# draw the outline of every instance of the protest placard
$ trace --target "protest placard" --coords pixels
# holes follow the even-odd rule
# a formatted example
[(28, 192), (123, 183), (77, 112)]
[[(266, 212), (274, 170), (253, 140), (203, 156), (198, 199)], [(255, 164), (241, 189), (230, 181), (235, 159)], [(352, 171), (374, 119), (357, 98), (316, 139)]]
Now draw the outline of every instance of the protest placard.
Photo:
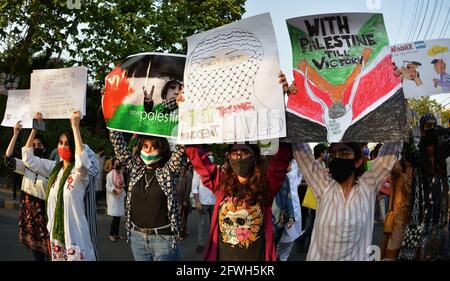
[(56, 69), (34, 70), (31, 76), (31, 85), (30, 89), (31, 103), (31, 113), (41, 112), (44, 119), (69, 119), (74, 110), (79, 110), (82, 116), (86, 115), (86, 99), (87, 77), (87, 69), (82, 66), (76, 67)]
[(7, 103), (3, 120), (1, 125), (7, 127), (14, 127), (18, 121), (21, 121), (22, 128), (32, 128), (32, 116), (30, 110), (30, 90), (8, 90), (8, 96)]
[(394, 141), (403, 139), (406, 125), (405, 103), (399, 77), (394, 75), (390, 53), (390, 48), (382, 14), (360, 13), (345, 13), (341, 14), (327, 14), (299, 17), (286, 20), (290, 36), (293, 55), (293, 71), (297, 89), (297, 93), (289, 97), (287, 105), (288, 135), (286, 141), (299, 142), (331, 142), (348, 141), (371, 142)]
[(124, 61), (108, 74), (105, 80), (105, 93), (102, 101), (104, 118), (109, 129), (133, 133), (152, 135), (173, 138), (177, 138), (178, 114), (176, 99), (182, 83), (185, 60), (185, 56), (159, 53), (142, 53), (127, 57)]
[(216, 143), (265, 140), (277, 138), (286, 136), (284, 99), (281, 86), (277, 83), (280, 70), (276, 40), (270, 15), (266, 13), (245, 19), (188, 37), (188, 48), (186, 66), (184, 76), (185, 87), (184, 102), (180, 103), (178, 142), (186, 144), (193, 143)]
[(450, 76), (446, 67), (446, 63), (450, 60), (450, 39), (438, 39), (432, 40), (398, 44), (391, 47), (392, 57), (395, 64), (395, 72), (397, 76), (401, 77), (405, 96), (407, 98), (413, 98), (423, 96), (428, 96), (446, 93), (450, 93)]

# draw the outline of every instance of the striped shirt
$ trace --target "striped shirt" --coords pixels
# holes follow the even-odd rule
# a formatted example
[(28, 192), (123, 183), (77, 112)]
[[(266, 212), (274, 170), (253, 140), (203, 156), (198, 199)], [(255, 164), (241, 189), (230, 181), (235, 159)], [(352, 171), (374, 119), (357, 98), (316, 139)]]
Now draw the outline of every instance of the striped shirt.
[(308, 184), (312, 189), (318, 203), (317, 211), (312, 234), (311, 242), (307, 256), (307, 260), (320, 261), (326, 260), (353, 261), (363, 261), (367, 260), (371, 252), (372, 235), (374, 219), (374, 207), (376, 196), (383, 180), (389, 174), (403, 146), (394, 142), (383, 145), (376, 160), (374, 160), (372, 167), (359, 178), (356, 185), (352, 187), (346, 201), (340, 184), (322, 171), (322, 167), (315, 161), (308, 144), (298, 144), (294, 146), (294, 156)]

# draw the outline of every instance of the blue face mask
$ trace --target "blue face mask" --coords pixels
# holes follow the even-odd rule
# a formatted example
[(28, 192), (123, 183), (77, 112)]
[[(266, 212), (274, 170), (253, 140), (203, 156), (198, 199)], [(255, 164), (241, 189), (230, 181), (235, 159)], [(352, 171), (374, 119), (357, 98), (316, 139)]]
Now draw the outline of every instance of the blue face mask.
[(208, 155), (209, 160), (213, 163), (214, 163), (214, 157), (211, 153), (211, 155)]

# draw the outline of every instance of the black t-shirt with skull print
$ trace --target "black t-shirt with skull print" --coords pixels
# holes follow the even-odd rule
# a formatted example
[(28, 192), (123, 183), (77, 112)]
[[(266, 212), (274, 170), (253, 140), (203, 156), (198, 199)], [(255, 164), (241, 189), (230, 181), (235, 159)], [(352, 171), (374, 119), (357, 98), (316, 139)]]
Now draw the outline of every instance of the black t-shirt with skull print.
[(219, 232), (218, 255), (218, 260), (225, 261), (265, 261), (265, 241), (264, 236), (263, 213), (261, 207), (258, 203), (252, 204), (245, 202), (238, 203), (231, 197), (227, 197), (220, 203), (219, 212)]

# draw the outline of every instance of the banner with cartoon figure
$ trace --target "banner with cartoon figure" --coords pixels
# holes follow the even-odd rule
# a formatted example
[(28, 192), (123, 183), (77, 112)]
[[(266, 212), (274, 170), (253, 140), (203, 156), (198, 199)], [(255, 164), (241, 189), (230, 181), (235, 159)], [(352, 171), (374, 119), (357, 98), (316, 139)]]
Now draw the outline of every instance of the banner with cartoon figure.
[(450, 93), (450, 75), (446, 65), (450, 60), (450, 39), (438, 39), (407, 43), (391, 46), (392, 58), (395, 64), (394, 67), (397, 76), (401, 77), (405, 96), (407, 98), (413, 98), (423, 96), (428, 96), (437, 94)]
[(382, 14), (362, 13), (346, 13), (344, 14), (326, 14), (293, 18), (287, 20), (287, 24), (292, 46), (293, 60), (293, 71), (297, 92), (289, 97), (287, 105), (287, 116), (288, 136), (286, 141), (295, 142), (331, 142), (348, 141), (371, 142), (397, 141), (403, 139), (406, 120), (404, 97), (401, 88), (400, 78), (394, 75), (390, 53), (390, 48)]
[(266, 13), (238, 21), (221, 27), (197, 34), (187, 38), (188, 47), (185, 77), (184, 102), (180, 103), (178, 142), (186, 144), (193, 143), (220, 143), (240, 141), (253, 141), (277, 138), (286, 136), (285, 119), (285, 107), (282, 89), (278, 82), (278, 77), (280, 70), (276, 40), (270, 15)]
[(127, 57), (124, 61), (108, 74), (105, 80), (105, 93), (102, 101), (104, 118), (109, 129), (127, 132), (177, 138), (178, 114), (178, 107), (176, 101), (182, 82), (186, 56), (160, 53), (142, 53)]

